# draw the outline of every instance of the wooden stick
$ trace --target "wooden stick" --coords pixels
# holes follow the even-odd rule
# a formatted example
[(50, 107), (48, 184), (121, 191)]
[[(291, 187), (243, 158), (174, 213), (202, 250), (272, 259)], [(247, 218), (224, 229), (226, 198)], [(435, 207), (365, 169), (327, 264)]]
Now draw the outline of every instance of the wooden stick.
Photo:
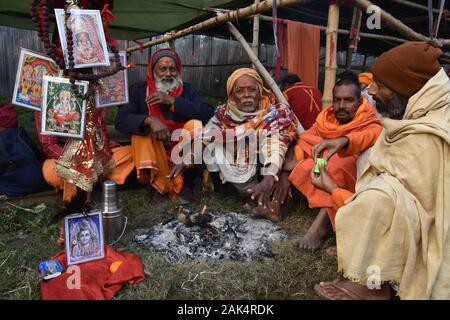
[[(241, 44), (251, 60), (252, 63), (255, 67), (258, 72), (262, 77), (272, 91), (275, 95), (277, 101), (285, 104), (289, 104), (285, 97), (272, 77), (254, 53), (251, 48), (242, 35), (235, 27), (231, 22), (227, 22), (227, 26), (229, 30), (232, 34)], [(305, 130), (299, 122), (298, 134)]]
[(325, 70), (325, 79), (323, 96), (322, 100), (323, 108), (328, 107), (332, 102), (332, 92), (335, 82), (337, 66), (337, 62), (336, 61), (338, 33), (337, 32), (339, 21), (339, 6), (336, 4), (330, 4), (329, 7), (328, 18), (328, 22), (326, 34), (326, 47)]
[[(366, 38), (376, 39), (381, 40), (391, 41), (403, 43), (408, 41), (410, 41), (403, 38), (396, 37), (392, 36), (375, 34), (369, 33), (359, 33), (360, 36)], [(260, 16), (260, 20), (263, 21), (268, 22), (272, 22), (272, 17), (261, 15)], [(350, 33), (348, 30), (338, 29), (337, 28), (337, 32), (340, 34), (346, 34), (346, 35)], [(449, 40), (447, 39), (438, 39), (444, 43), (444, 47), (450, 45)], [(326, 31), (328, 27), (321, 26), (317, 26), (319, 27), (321, 31)], [(282, 20), (283, 24), (287, 24), (287, 20)]]
[[(394, 2), (410, 7), (426, 11), (428, 12), (428, 7), (420, 4), (409, 1), (403, 0), (392, 0), (390, 1)], [(441, 11), (438, 9), (433, 9), (433, 13), (438, 13)], [(449, 10), (445, 10), (443, 11), (447, 11)]]
[[(260, 15), (258, 14), (253, 17), (253, 38), (252, 49), (256, 56), (258, 57), (259, 55), (259, 42), (260, 18), (259, 19)], [(255, 5), (258, 5), (260, 1), (261, 0), (255, 0)]]
[(345, 70), (349, 70), (352, 64), (352, 60), (353, 52), (354, 54), (357, 50), (357, 45), (359, 41), (359, 33), (361, 25), (362, 15), (362, 11), (356, 7), (355, 7), (353, 11), (352, 23), (351, 28), (349, 31), (350, 33), (348, 49), (347, 50), (346, 63)]
[[(220, 25), (230, 21), (251, 16), (264, 11), (272, 9), (272, 4), (274, 0), (268, 0), (236, 10), (221, 14), (189, 27), (172, 34), (167, 34), (160, 38), (147, 42), (142, 45), (142, 48), (145, 48), (169, 41), (170, 40), (182, 37), (205, 29), (211, 27)], [(275, 0), (280, 8), (295, 4), (303, 4), (311, 1), (309, 0)], [(141, 46), (135, 46), (125, 50), (129, 53), (135, 51), (140, 50)]]
[[(392, 29), (397, 31), (409, 39), (419, 41), (426, 41), (430, 39), (421, 34), (416, 32), (412, 29), (394, 17), (389, 13), (380, 8), (381, 18), (386, 25)], [(368, 0), (355, 0), (357, 6), (362, 10), (366, 11), (368, 7), (374, 4)]]

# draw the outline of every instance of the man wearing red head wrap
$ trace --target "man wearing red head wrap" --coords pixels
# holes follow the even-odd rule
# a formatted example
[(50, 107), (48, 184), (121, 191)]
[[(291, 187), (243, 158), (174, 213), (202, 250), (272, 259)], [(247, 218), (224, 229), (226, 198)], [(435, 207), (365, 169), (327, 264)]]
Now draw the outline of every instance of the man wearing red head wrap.
[(188, 127), (193, 123), (188, 120), (200, 120), (205, 124), (213, 115), (214, 109), (204, 101), (199, 91), (189, 84), (182, 81), (182, 67), (179, 55), (173, 49), (160, 49), (155, 51), (149, 63), (146, 83), (139, 83), (130, 88), (130, 103), (120, 108), (116, 120), (116, 130), (131, 135), (131, 146), (122, 147), (112, 151), (122, 153), (124, 158), (128, 155), (134, 164), (119, 175), (121, 177), (113, 177), (117, 180), (125, 179), (134, 167), (136, 166), (138, 181), (144, 184), (150, 185), (156, 189), (160, 195), (168, 193), (173, 200), (183, 187), (183, 178), (180, 176), (170, 181), (167, 177), (172, 166), (170, 159), (170, 152), (175, 143), (171, 141), (171, 135), (174, 130)]

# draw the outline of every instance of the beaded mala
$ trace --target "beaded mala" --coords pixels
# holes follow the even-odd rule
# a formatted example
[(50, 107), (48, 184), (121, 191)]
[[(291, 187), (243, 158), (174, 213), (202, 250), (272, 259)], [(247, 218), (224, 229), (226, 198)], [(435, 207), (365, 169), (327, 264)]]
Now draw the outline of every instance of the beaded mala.
[[(36, 25), (36, 29), (39, 37), (43, 43), (47, 54), (59, 65), (60, 69), (66, 69), (65, 74), (69, 76), (72, 91), (75, 93), (77, 97), (85, 100), (94, 95), (98, 81), (102, 78), (110, 76), (126, 68), (121, 64), (119, 53), (115, 46), (111, 45), (109, 49), (113, 52), (113, 56), (114, 67), (106, 71), (99, 71), (95, 74), (89, 69), (76, 70), (75, 67), (73, 52), (73, 33), (71, 28), (68, 23), (70, 20), (70, 15), (71, 4), (66, 4), (65, 8), (65, 26), (67, 42), (68, 66), (64, 62), (61, 49), (51, 42), (49, 35), (49, 11), (48, 0), (31, 0), (30, 14)], [(76, 83), (77, 80), (89, 81), (89, 88), (86, 94), (79, 92)], [(93, 6), (93, 1), (89, 1), (89, 7)]]

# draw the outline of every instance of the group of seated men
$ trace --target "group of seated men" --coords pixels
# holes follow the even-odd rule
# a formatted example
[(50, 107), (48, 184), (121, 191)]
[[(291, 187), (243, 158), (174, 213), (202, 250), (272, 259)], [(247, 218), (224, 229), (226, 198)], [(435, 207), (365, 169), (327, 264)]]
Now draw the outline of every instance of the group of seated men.
[[(333, 91), (333, 103), (322, 110), (320, 91), (301, 82), (297, 76), (289, 75), (282, 82), (282, 88), (290, 105), (276, 103), (274, 95), (254, 69), (244, 68), (235, 70), (227, 80), (227, 102), (215, 109), (205, 102), (198, 90), (182, 80), (182, 65), (179, 55), (171, 49), (156, 50), (149, 63), (146, 82), (132, 86), (130, 90), (130, 103), (120, 108), (116, 118), (116, 130), (131, 135), (131, 145), (111, 148), (116, 167), (107, 176), (121, 185), (134, 170), (139, 182), (152, 188), (155, 196), (168, 195), (171, 199), (192, 197), (193, 180), (198, 174), (203, 180), (203, 187), (211, 190), (227, 184), (256, 202), (254, 207), (246, 203), (246, 209), (254, 216), (278, 222), (282, 219), (283, 207), (291, 194), (291, 185), (306, 197), (311, 208), (318, 208), (317, 217), (304, 237), (296, 243), (300, 248), (316, 249), (321, 246), (330, 224), (336, 233), (338, 267), (345, 278), (316, 284), (315, 291), (325, 299), (391, 299), (391, 285), (396, 284), (398, 296), (403, 299), (450, 299), (450, 189), (448, 185), (450, 152), (450, 80), (438, 61), (442, 51), (432, 43), (408, 42), (381, 55), (373, 64), (371, 74), (365, 73), (359, 77), (349, 71), (338, 75)], [(62, 150), (62, 145), (54, 141), (49, 145), (41, 139), (43, 151), (49, 154), (43, 170), (44, 177), (49, 184), (64, 190), (66, 200), (75, 194), (69, 184), (55, 176), (52, 166)], [(325, 158), (317, 173), (316, 162), (318, 158)], [(370, 287), (368, 283), (375, 280), (375, 285)], [(420, 58), (421, 64), (413, 63)]]

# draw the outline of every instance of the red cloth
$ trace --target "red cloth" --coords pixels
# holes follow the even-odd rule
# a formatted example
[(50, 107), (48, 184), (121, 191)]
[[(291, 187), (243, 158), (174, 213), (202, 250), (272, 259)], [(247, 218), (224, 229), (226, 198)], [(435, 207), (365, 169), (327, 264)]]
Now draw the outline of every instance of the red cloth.
[(12, 104), (1, 104), (0, 107), (0, 127), (7, 128), (13, 128), (17, 127), (17, 116), (14, 105)]
[(292, 109), (302, 125), (305, 130), (309, 129), (315, 122), (318, 115), (322, 110), (322, 94), (318, 89), (299, 82), (285, 91), (284, 93)]
[[(178, 54), (174, 50), (167, 48), (157, 50), (153, 53), (152, 57), (148, 65), (147, 78), (147, 96), (157, 91), (154, 79), (153, 72), (153, 68), (152, 68), (155, 56), (157, 53), (165, 50), (175, 52), (176, 60), (176, 65), (178, 70), (178, 74), (181, 78), (182, 69), (181, 60)], [(156, 117), (169, 128), (171, 132), (177, 129), (183, 128), (185, 122), (180, 123), (172, 120), (167, 120), (162, 113), (160, 104), (153, 104), (148, 106), (149, 114)], [(170, 93), (171, 97), (176, 97), (181, 95), (183, 91), (183, 87), (181, 84)]]
[[(132, 253), (120, 253), (114, 250), (110, 246), (105, 246), (105, 259), (92, 261), (77, 265), (80, 269), (80, 274), (81, 278), (80, 285), (80, 289), (68, 289), (67, 282), (72, 283), (68, 277), (74, 277), (75, 273), (67, 274), (66, 253), (62, 252), (51, 258), (60, 262), (65, 270), (61, 276), (46, 281), (42, 280), (40, 286), (42, 300), (110, 300), (123, 286), (126, 283), (133, 285), (138, 283), (144, 279), (144, 267), (139, 257)], [(123, 261), (115, 273), (111, 273), (110, 268), (111, 264), (116, 261)]]
[(320, 53), (320, 30), (319, 26), (293, 21), (288, 21), (287, 30), (287, 35), (285, 41), (286, 45), (284, 53), (284, 67), (286, 67), (290, 73), (298, 74), (304, 83), (316, 87), (318, 86), (319, 63)]

